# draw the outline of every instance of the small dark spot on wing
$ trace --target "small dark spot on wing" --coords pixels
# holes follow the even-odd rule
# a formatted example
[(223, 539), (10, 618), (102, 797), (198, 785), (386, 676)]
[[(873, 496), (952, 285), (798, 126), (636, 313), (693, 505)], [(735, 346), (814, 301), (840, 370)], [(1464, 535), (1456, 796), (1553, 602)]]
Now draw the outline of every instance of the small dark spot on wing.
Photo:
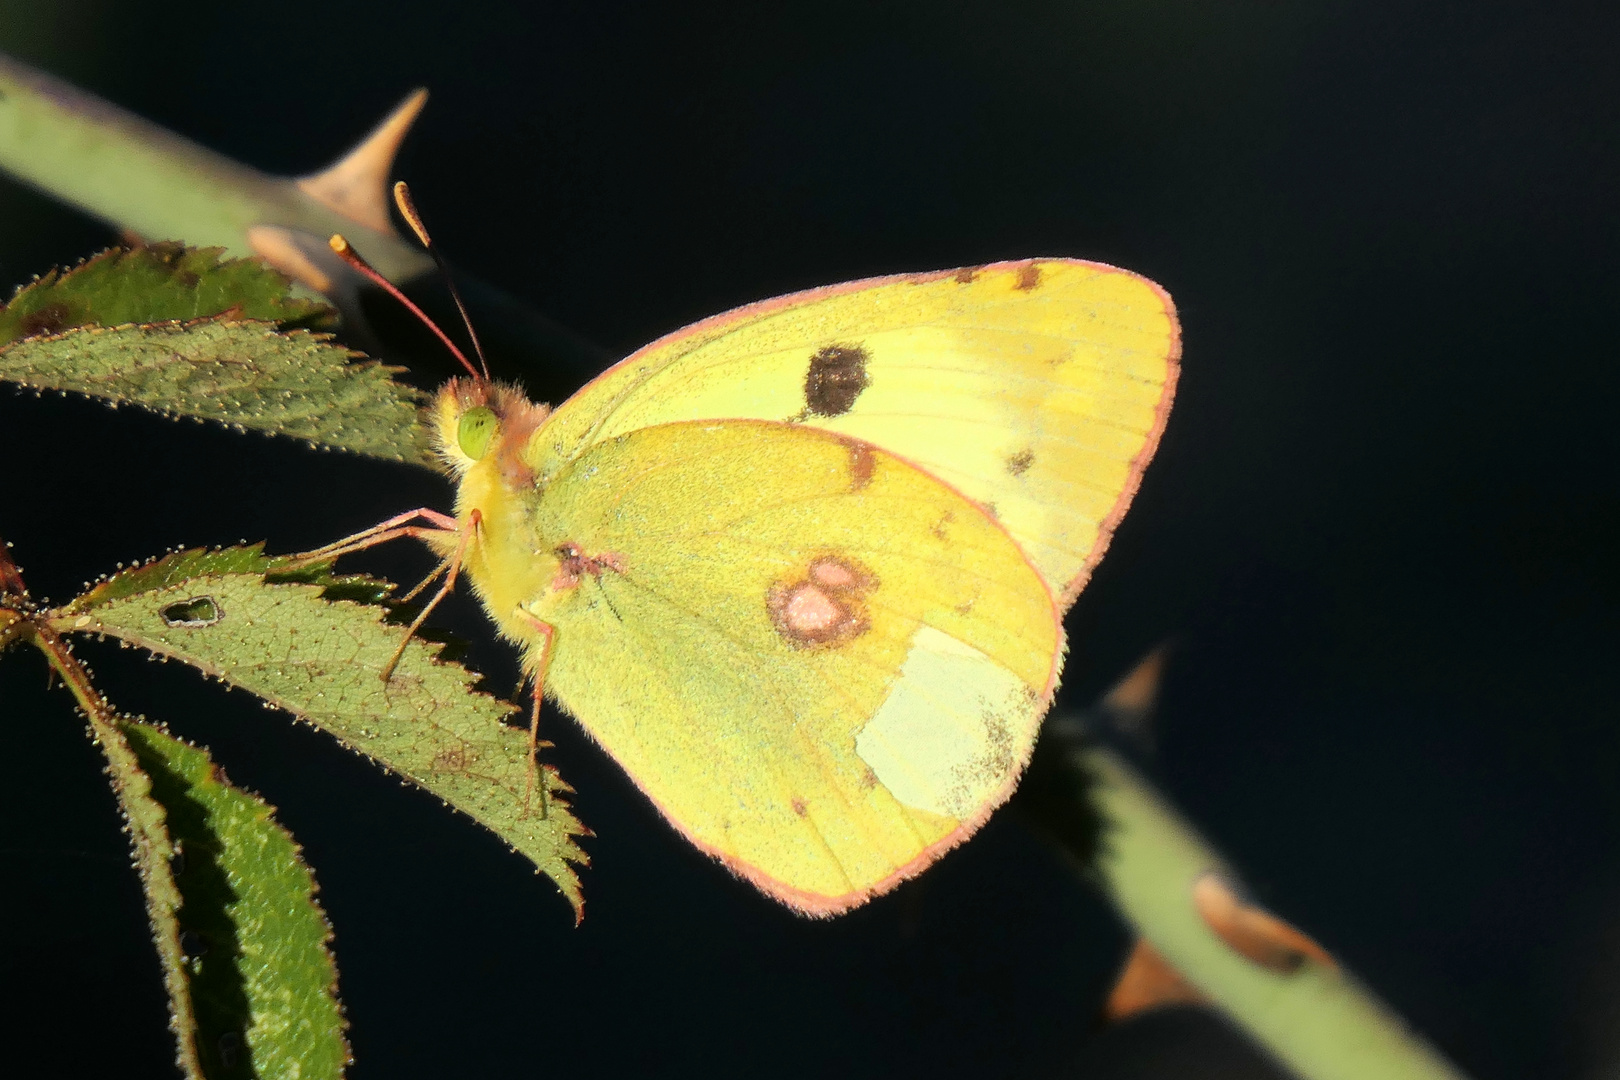
[(807, 816), (807, 802), (802, 798), (797, 796), (792, 798), (791, 803), (792, 808), (796, 814), (802, 818)]
[(848, 444), (850, 457), (849, 464), (851, 481), (850, 488), (851, 492), (860, 491), (871, 483), (875, 467), (875, 458), (869, 446), (862, 442), (852, 441)]
[(979, 273), (980, 267), (966, 267), (957, 271), (953, 279), (960, 284), (968, 284), (973, 282)]
[(1020, 291), (1031, 291), (1039, 286), (1041, 278), (1041, 270), (1037, 263), (1031, 262), (1019, 267), (1018, 276), (1014, 287)]
[(1009, 474), (1015, 477), (1022, 476), (1032, 465), (1034, 461), (1034, 455), (1032, 449), (1027, 448), (1010, 456), (1006, 462), (1006, 469)]
[(866, 367), (869, 357), (867, 351), (859, 345), (832, 345), (823, 348), (812, 356), (805, 382), (805, 400), (809, 414), (824, 417), (836, 417), (849, 412), (858, 397), (870, 385)]

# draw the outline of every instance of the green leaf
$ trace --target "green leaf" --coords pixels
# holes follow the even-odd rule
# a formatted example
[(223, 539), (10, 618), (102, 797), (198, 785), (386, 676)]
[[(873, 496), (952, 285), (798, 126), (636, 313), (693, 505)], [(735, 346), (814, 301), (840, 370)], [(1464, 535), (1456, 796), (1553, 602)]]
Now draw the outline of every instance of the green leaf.
[[(265, 558), (256, 547), (208, 553), (184, 552), (114, 577), (52, 615), (50, 625), (58, 631), (105, 634), (182, 661), (296, 714), (365, 756), (434, 793), (494, 831), (551, 878), (580, 913), (583, 901), (572, 864), (588, 862), (574, 838), (586, 833), (561, 796), (572, 790), (547, 765), (532, 779), (526, 734), (504, 723), (516, 708), (476, 690), (472, 672), (439, 658), (440, 646), (411, 641), (388, 684), (380, 676), (405, 630), (385, 622), (386, 609), (350, 598), (375, 599), (383, 585), (360, 578), (325, 579), (321, 568), (303, 571), (304, 580), (287, 581), (284, 561)], [(282, 583), (266, 582), (264, 572), (279, 570)], [(545, 797), (531, 788), (535, 778), (547, 785)]]
[[(164, 806), (153, 793), (151, 779), (141, 766), (138, 756), (102, 702), (96, 702), (85, 709), (93, 738), (106, 757), (113, 790), (128, 826), (169, 1001), (170, 1027), (177, 1041), (177, 1063), (187, 1080), (202, 1080), (207, 1075), (202, 1069), (190, 974), (181, 940), (178, 913), (185, 903), (172, 873), (175, 851), (168, 829)], [(88, 693), (88, 686), (74, 688)]]
[(220, 318), (198, 322), (83, 328), (29, 338), (0, 349), (0, 378), (30, 388), (74, 391), (118, 403), (129, 402), (167, 415), (182, 415), (295, 438), (372, 457), (423, 464), (430, 462), (425, 430), (417, 419), (421, 393), (392, 379), (399, 370), (374, 361), (352, 362), (359, 354), (331, 344), (327, 336), (304, 331), (278, 332), (273, 323)]
[(107, 327), (129, 324), (192, 320), (229, 313), (241, 319), (328, 326), (334, 312), (322, 303), (292, 295), (290, 279), (256, 259), (221, 259), (223, 248), (187, 248), (177, 243), (161, 243), (128, 249), (112, 248), (66, 271), (54, 270), (21, 289), (0, 312), (0, 344), (94, 324)]
[[(263, 543), (216, 550), (192, 549), (177, 552), (119, 572), (95, 585), (92, 589), (59, 610), (62, 614), (83, 612), (112, 601), (168, 587), (205, 574), (269, 573), (277, 569), (286, 561), (263, 555)], [(310, 568), (308, 581), (314, 582), (326, 567), (319, 566)]]
[(230, 786), (205, 753), (142, 721), (119, 717), (90, 683), (88, 674), (55, 630), (31, 620), (32, 639), (74, 694), (106, 759), (113, 789), (127, 823), (168, 994), (179, 1068), (187, 1080), (338, 1078), (349, 1060), (343, 1018), (335, 995), (336, 970), (327, 948), (331, 931), (313, 897), (315, 884), (290, 835), (273, 821), (271, 808), (254, 796)]
[(167, 865), (182, 902), (174, 913), (195, 1020), (197, 1058), (209, 1080), (241, 1077), (262, 1080), (313, 1080), (340, 1077), (350, 1058), (344, 1035), (346, 1025), (336, 995), (337, 971), (328, 947), (332, 931), (314, 898), (316, 884), (291, 835), (273, 819), (273, 809), (258, 797), (230, 784), (206, 753), (147, 723), (124, 719), (118, 726), (149, 779), (149, 796), (164, 808), (172, 855)]

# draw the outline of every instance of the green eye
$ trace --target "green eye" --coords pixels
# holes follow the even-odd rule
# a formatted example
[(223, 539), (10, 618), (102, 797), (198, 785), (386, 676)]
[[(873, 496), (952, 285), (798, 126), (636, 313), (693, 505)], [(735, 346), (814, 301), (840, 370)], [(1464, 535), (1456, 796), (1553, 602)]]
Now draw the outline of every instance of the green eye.
[(483, 457), (498, 426), (498, 419), (493, 410), (484, 406), (477, 406), (468, 410), (461, 416), (458, 424), (457, 441), (460, 449), (470, 458), (478, 460)]

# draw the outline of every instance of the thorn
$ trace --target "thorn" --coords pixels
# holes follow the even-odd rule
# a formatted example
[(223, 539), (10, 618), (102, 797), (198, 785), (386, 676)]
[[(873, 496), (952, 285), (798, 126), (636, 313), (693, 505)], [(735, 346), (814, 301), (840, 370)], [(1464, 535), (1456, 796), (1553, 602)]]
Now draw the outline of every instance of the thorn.
[(428, 92), (419, 88), (410, 94), (350, 152), (323, 171), (298, 179), (295, 186), (318, 202), (351, 221), (383, 234), (395, 234), (389, 214), (388, 178), (400, 146), (427, 101)]
[(1120, 713), (1139, 714), (1150, 712), (1156, 703), (1168, 650), (1167, 646), (1161, 645), (1151, 651), (1122, 679), (1103, 697), (1101, 704), (1106, 708)]
[(1142, 750), (1151, 753), (1154, 747), (1153, 723), (1167, 661), (1172, 650), (1172, 644), (1167, 642), (1154, 648), (1099, 701), (1099, 708), (1115, 730), (1132, 740)]
[(1103, 1014), (1109, 1022), (1118, 1022), (1143, 1011), (1174, 1004), (1204, 1002), (1207, 998), (1166, 961), (1146, 940), (1139, 938), (1107, 999)]
[(1260, 966), (1280, 974), (1292, 974), (1310, 961), (1332, 970), (1338, 967), (1330, 954), (1306, 934), (1239, 895), (1221, 874), (1212, 871), (1201, 876), (1193, 886), (1193, 906), (1213, 932), (1235, 951)]

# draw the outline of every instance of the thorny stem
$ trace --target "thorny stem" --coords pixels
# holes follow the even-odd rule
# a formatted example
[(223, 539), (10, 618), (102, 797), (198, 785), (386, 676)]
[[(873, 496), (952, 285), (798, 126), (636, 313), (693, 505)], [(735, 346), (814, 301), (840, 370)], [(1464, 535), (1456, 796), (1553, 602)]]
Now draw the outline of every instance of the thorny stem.
[[(202, 147), (90, 94), (0, 53), (0, 170), (123, 231), (151, 239), (180, 239), (193, 246), (219, 246), (238, 257), (257, 253), (252, 237), (269, 230), (333, 275), (329, 296), (341, 305), (358, 279), (327, 249), (327, 238), (340, 231), (364, 247), (369, 260), (396, 284), (407, 285), (432, 273), (434, 260), (390, 230), (380, 232), (316, 200), (296, 178), (268, 175)], [(583, 378), (594, 374), (613, 357), (490, 286), (462, 276), (460, 284), (486, 334), (499, 340), (501, 350), (515, 356), (544, 357)]]
[(0, 57), (0, 168), (114, 226), (151, 239), (183, 239), (196, 246), (224, 246), (233, 257), (256, 254), (248, 233), (256, 226), (278, 229), (291, 238), (307, 236), (316, 241), (306, 246), (316, 256), (330, 233), (346, 230), (360, 240), (376, 264), (397, 281), (431, 273), (433, 261), (397, 235), (364, 226), (315, 199), (290, 178), (271, 176), (211, 151), (90, 94), (5, 55)]
[[(1075, 799), (1089, 799), (1106, 823), (1102, 844), (1092, 869), (1105, 892), (1144, 939), (1218, 1008), (1301, 1080), (1462, 1080), (1466, 1078), (1360, 982), (1336, 965), (1304, 957), (1288, 971), (1272, 971), (1237, 952), (1199, 913), (1196, 902), (1198, 882), (1213, 872), (1226, 872), (1225, 860), (1122, 756), (1106, 748), (1081, 742), (1065, 749)], [(1064, 724), (1050, 724), (1043, 738), (1062, 739)]]

